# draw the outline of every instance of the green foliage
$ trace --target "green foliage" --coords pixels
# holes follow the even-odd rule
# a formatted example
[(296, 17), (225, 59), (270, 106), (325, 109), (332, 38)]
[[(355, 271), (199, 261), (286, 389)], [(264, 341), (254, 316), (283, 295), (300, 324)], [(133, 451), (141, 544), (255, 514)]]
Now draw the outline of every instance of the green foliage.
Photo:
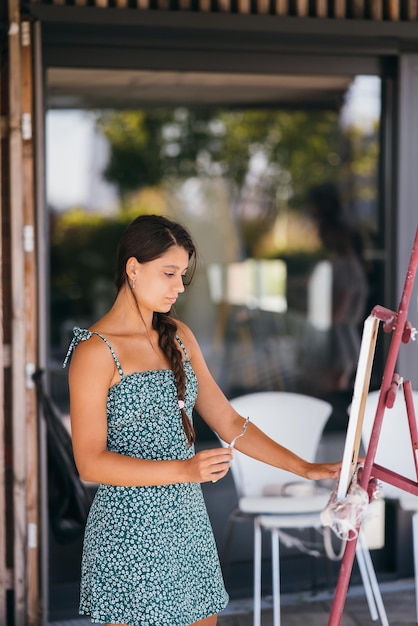
[(117, 184), (122, 195), (142, 187), (156, 184), (161, 180), (160, 161), (160, 136), (163, 120), (158, 112), (146, 114), (140, 111), (133, 112), (127, 111), (104, 114), (98, 117), (97, 122), (99, 129), (109, 141), (111, 148), (110, 160), (105, 171), (106, 179)]
[(121, 213), (110, 218), (91, 214), (78, 209), (62, 215), (53, 215), (51, 226), (51, 313), (53, 344), (60, 341), (62, 320), (85, 320), (90, 322), (100, 316), (113, 297), (112, 277), (115, 269), (115, 251), (121, 232), (134, 217), (145, 212), (168, 213), (164, 190), (191, 177), (228, 179), (235, 196), (230, 200), (236, 222), (241, 232), (243, 249), (251, 256), (276, 255), (279, 248), (271, 234), (279, 213), (286, 221), (286, 240), (280, 250), (280, 254), (313, 249), (309, 233), (304, 233), (304, 246), (293, 237), (293, 231), (301, 232), (300, 222), (292, 231), (291, 213), (304, 217), (300, 210), (306, 209), (306, 194), (310, 187), (325, 181), (339, 183), (357, 197), (369, 202), (375, 200), (378, 156), (377, 131), (366, 137), (360, 129), (342, 130), (339, 126), (339, 116), (337, 111), (228, 110), (176, 108), (101, 113), (97, 117), (97, 126), (110, 143), (110, 159), (104, 176), (117, 186), (121, 194)]
[(109, 217), (88, 213), (79, 208), (62, 214), (52, 213), (51, 218), (50, 231), (51, 243), (50, 247), (51, 281), (51, 338), (54, 345), (61, 342), (62, 320), (86, 320), (91, 324), (103, 308), (110, 305), (115, 294), (112, 282), (115, 270), (116, 247), (121, 234), (131, 220), (139, 214), (137, 210), (129, 212), (123, 212), (115, 216)]
[(171, 181), (182, 181), (192, 177), (227, 178), (234, 193), (230, 203), (234, 205), (235, 218), (243, 240), (243, 247), (250, 255), (271, 227), (281, 208), (305, 208), (307, 191), (310, 186), (326, 180), (336, 182), (341, 169), (340, 153), (350, 154), (340, 146), (345, 142), (338, 125), (337, 111), (234, 110), (177, 108), (146, 111), (132, 111), (112, 112), (100, 115), (97, 120), (98, 126), (110, 143), (110, 161), (105, 173), (106, 178), (120, 189), (123, 207), (129, 205), (129, 195), (145, 186), (166, 185)]
[(233, 182), (237, 189), (241, 189), (251, 170), (251, 163), (256, 155), (262, 155), (266, 164), (265, 171), (259, 174), (267, 180), (272, 193), (276, 190), (284, 189), (288, 197), (301, 198), (309, 185), (325, 180), (336, 180), (338, 171), (340, 134), (338, 128), (338, 116), (336, 112), (324, 112), (253, 110), (236, 111), (191, 109), (182, 108), (173, 110), (133, 111), (117, 112), (99, 116), (97, 123), (99, 128), (110, 142), (111, 158), (105, 173), (107, 179), (117, 185), (122, 195), (145, 186), (155, 185), (168, 178), (185, 179), (192, 176), (225, 176)]

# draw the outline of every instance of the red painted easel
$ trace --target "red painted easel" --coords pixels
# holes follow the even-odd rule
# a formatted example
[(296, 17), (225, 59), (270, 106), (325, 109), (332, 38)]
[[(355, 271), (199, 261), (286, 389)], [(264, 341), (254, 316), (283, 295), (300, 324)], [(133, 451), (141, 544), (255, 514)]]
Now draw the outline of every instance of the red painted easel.
[[(352, 474), (357, 463), (364, 407), (369, 385), (371, 366), (378, 323), (382, 323), (384, 332), (393, 332), (382, 380), (374, 422), (362, 472), (359, 481), (361, 487), (368, 491), (371, 478), (378, 479), (418, 496), (418, 464), (417, 460), (418, 436), (410, 381), (402, 381), (411, 438), (411, 445), (415, 466), (417, 481), (412, 480), (374, 463), (385, 410), (393, 406), (401, 380), (395, 369), (401, 343), (409, 343), (414, 337), (415, 330), (407, 319), (408, 310), (418, 265), (418, 228), (417, 230), (398, 311), (394, 312), (379, 306), (374, 307), (369, 318), (376, 323), (373, 339), (369, 339), (369, 349), (364, 360), (360, 353), (359, 366), (362, 359), (366, 364), (363, 368), (365, 372), (360, 392), (356, 398), (356, 384), (354, 388), (353, 405), (357, 405), (358, 413), (354, 427), (356, 431), (353, 438), (353, 447), (348, 452), (348, 457), (344, 459), (341, 474), (345, 476), (347, 483), (343, 488), (345, 492)], [(347, 542), (342, 561), (331, 611), (328, 626), (336, 626), (340, 625), (356, 551), (357, 538)], [(356, 377), (356, 383), (359, 375), (359, 370)]]

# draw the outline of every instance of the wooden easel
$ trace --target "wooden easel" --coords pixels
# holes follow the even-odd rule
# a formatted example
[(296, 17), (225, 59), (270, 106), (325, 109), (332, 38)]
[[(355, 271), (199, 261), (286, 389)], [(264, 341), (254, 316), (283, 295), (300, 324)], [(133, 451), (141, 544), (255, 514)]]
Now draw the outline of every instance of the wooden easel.
[[(377, 305), (365, 322), (351, 408), (341, 471), (337, 493), (339, 499), (343, 500), (346, 496), (358, 459), (365, 405), (369, 388), (371, 372), (379, 323), (382, 323), (384, 331), (393, 333), (384, 370), (374, 422), (362, 472), (359, 483), (368, 492), (371, 477), (383, 481), (418, 496), (418, 464), (416, 454), (418, 447), (418, 436), (410, 381), (403, 381), (404, 396), (411, 438), (411, 445), (417, 480), (412, 480), (374, 463), (385, 410), (393, 406), (401, 379), (395, 371), (395, 367), (401, 343), (409, 343), (414, 337), (415, 330), (407, 319), (408, 310), (418, 265), (418, 229), (417, 229), (398, 312), (394, 312)], [(328, 626), (336, 626), (340, 625), (356, 550), (357, 538), (347, 542), (342, 561), (331, 611)]]

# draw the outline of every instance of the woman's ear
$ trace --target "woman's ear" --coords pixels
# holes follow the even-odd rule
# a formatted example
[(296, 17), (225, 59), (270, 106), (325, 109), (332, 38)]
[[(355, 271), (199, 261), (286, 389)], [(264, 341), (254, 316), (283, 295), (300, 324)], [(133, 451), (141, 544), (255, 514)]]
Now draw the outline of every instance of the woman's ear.
[(131, 284), (131, 285), (136, 282), (135, 281), (137, 273), (138, 262), (136, 258), (134, 257), (130, 257), (127, 261), (126, 263), (125, 270), (128, 278)]

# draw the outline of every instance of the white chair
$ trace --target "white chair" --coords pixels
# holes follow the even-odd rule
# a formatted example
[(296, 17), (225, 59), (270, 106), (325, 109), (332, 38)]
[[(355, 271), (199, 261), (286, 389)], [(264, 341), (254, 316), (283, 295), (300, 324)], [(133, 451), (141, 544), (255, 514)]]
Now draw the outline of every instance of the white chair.
[[(408, 420), (402, 390), (399, 390), (393, 407), (385, 409), (375, 457), (375, 462), (380, 465), (414, 481), (417, 479), (413, 457)], [(418, 497), (389, 484), (384, 483), (383, 492), (386, 498), (398, 500), (400, 505), (404, 510), (412, 512), (412, 518), (413, 552), (415, 577), (416, 619), (418, 624)], [(373, 391), (368, 394), (365, 407), (362, 435), (362, 443), (367, 452), (375, 417), (379, 395), (379, 391)], [(412, 391), (413, 401), (416, 416), (418, 416), (418, 391)]]
[[(320, 513), (329, 500), (329, 491), (317, 488), (312, 482), (255, 460), (235, 450), (231, 470), (239, 498), (238, 511), (231, 514), (231, 525), (242, 515), (254, 518), (254, 626), (261, 626), (261, 556), (262, 528), (271, 532), (272, 548), (273, 601), (273, 626), (280, 626), (280, 575), (279, 542), (282, 529), (321, 528)], [(270, 437), (308, 461), (314, 461), (324, 427), (333, 409), (330, 404), (319, 399), (296, 393), (282, 392), (257, 392), (232, 399), (231, 404), (242, 416), (250, 416), (250, 420)], [(356, 554), (371, 614), (374, 621), (378, 616), (375, 600), (370, 582), (375, 577), (368, 550), (364, 543), (359, 542)], [(382, 622), (387, 623), (384, 615)]]

